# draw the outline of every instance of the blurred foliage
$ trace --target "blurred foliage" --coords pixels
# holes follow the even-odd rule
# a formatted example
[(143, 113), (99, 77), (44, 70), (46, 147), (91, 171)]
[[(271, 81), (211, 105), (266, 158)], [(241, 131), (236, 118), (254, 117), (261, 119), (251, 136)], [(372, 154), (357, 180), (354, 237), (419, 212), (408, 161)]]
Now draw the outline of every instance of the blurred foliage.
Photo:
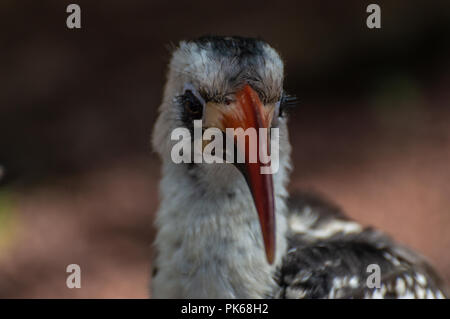
[(419, 82), (412, 76), (402, 73), (397, 74), (393, 74), (380, 80), (375, 84), (369, 104), (376, 119), (383, 127), (398, 128), (403, 129), (416, 126), (417, 122), (425, 117), (427, 104), (424, 98), (423, 90)]
[(16, 223), (16, 215), (14, 214), (15, 208), (12, 192), (5, 190), (0, 190), (0, 255), (4, 250), (11, 242), (14, 236), (14, 232)]

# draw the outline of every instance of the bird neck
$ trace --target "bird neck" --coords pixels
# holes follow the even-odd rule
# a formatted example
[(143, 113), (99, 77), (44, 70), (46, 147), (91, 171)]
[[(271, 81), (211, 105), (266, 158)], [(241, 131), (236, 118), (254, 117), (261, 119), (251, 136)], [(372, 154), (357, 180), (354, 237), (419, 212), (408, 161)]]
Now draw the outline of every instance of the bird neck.
[[(236, 169), (230, 165), (212, 164), (207, 168), (187, 170), (185, 166), (168, 163), (163, 166), (163, 177), (160, 185), (162, 198), (156, 221), (158, 231), (155, 243), (157, 248), (156, 267), (158, 271), (152, 282), (152, 297), (171, 298), (262, 298), (270, 295), (276, 286), (273, 277), (274, 272), (286, 250), (286, 220), (284, 216), (286, 192), (283, 179), (284, 172), (274, 174), (274, 182), (276, 213), (276, 257), (273, 265), (269, 265), (266, 259), (259, 222), (253, 200), (244, 179)], [(214, 182), (210, 181), (211, 176), (214, 176)]]

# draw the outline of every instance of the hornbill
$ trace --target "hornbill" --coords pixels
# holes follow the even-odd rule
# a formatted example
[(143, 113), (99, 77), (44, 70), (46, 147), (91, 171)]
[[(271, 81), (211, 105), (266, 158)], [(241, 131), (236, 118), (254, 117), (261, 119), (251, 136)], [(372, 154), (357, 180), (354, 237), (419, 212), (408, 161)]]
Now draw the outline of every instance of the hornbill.
[[(236, 37), (205, 36), (194, 40), (182, 41), (173, 52), (158, 118), (153, 130), (152, 144), (162, 161), (161, 200), (155, 223), (157, 230), (151, 294), (155, 298), (445, 298), (443, 283), (423, 257), (396, 243), (379, 231), (364, 227), (348, 218), (336, 207), (311, 194), (289, 195), (286, 188), (291, 168), (291, 146), (288, 139), (287, 110), (294, 101), (283, 90), (284, 66), (279, 54), (267, 43), (259, 39)], [(203, 128), (216, 127), (226, 135), (226, 128), (279, 128), (279, 169), (272, 174), (262, 174), (258, 169), (265, 165), (258, 160), (252, 163), (246, 157), (243, 164), (219, 163), (175, 163), (171, 154), (175, 141), (171, 137), (171, 131), (182, 126), (192, 132), (195, 119), (202, 122)], [(379, 269), (378, 285), (376, 278), (369, 284), (371, 264)]]

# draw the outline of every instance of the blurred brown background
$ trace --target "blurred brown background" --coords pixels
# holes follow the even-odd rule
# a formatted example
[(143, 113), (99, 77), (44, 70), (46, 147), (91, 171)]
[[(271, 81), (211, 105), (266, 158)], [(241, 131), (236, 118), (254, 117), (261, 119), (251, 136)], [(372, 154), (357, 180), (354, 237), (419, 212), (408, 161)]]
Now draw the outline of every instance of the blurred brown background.
[[(376, 1), (382, 8), (382, 30), (370, 30), (365, 26), (367, 1), (217, 1), (76, 1), (82, 9), (82, 30), (66, 29), (66, 7), (70, 1), (8, 1), (0, 2), (0, 162), (3, 178), (0, 182), (0, 297), (147, 297), (150, 277), (153, 214), (158, 206), (157, 191), (160, 164), (150, 148), (150, 136), (161, 94), (171, 43), (205, 34), (261, 36), (280, 51), (286, 62), (286, 89), (300, 97), (302, 103), (292, 114), (290, 126), (295, 168), (290, 189), (315, 190), (339, 204), (349, 215), (365, 224), (375, 225), (425, 255), (450, 284), (450, 3), (446, 1)], [(66, 266), (73, 262), (82, 267), (82, 289), (66, 288)]]

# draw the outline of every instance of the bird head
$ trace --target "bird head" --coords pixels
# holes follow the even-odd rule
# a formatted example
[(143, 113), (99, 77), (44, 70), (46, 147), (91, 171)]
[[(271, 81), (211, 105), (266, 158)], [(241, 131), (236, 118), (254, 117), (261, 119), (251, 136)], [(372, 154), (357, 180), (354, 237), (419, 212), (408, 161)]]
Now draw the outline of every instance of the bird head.
[[(239, 171), (243, 175), (252, 197), (259, 218), (266, 255), (268, 262), (273, 263), (275, 254), (275, 207), (273, 174), (261, 174), (261, 168), (269, 164), (261, 161), (258, 155), (255, 162), (248, 161), (253, 151), (259, 154), (261, 147), (270, 150), (270, 129), (275, 127), (279, 129), (279, 160), (288, 166), (290, 147), (287, 138), (286, 118), (284, 108), (290, 103), (283, 91), (283, 63), (277, 52), (264, 41), (257, 39), (237, 37), (214, 37), (209, 36), (190, 41), (182, 41), (174, 51), (169, 67), (168, 77), (159, 116), (153, 132), (153, 145), (164, 161), (170, 161), (171, 148), (173, 144), (170, 139), (172, 129), (183, 127), (192, 131), (194, 121), (201, 121), (203, 129), (215, 128), (226, 134), (227, 129), (264, 129), (269, 133), (265, 136), (258, 133), (256, 148), (250, 148), (248, 144), (242, 143), (238, 132), (231, 136), (236, 150), (245, 154), (245, 163), (231, 165), (227, 163), (217, 164)], [(207, 170), (208, 163), (190, 165), (188, 169)], [(217, 176), (209, 173), (209, 183), (213, 186), (219, 182)], [(234, 174), (227, 174), (227, 183), (231, 185)]]

